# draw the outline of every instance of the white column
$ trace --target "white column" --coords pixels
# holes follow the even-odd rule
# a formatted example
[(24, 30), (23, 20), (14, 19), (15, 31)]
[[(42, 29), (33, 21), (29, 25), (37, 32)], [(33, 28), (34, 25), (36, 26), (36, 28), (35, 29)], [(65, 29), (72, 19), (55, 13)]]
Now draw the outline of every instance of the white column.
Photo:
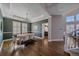
[(48, 19), (48, 41), (51, 41), (51, 27), (52, 29), (51, 25), (52, 19), (51, 15)]

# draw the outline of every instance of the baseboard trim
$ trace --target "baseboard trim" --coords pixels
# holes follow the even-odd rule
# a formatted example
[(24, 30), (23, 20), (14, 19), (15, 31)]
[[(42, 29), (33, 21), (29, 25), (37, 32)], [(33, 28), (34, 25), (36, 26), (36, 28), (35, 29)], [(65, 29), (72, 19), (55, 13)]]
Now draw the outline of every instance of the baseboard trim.
[(33, 37), (40, 39), (44, 39), (42, 37), (35, 36)]
[(52, 40), (48, 40), (48, 42), (55, 41), (65, 41), (62, 39), (50, 39)]

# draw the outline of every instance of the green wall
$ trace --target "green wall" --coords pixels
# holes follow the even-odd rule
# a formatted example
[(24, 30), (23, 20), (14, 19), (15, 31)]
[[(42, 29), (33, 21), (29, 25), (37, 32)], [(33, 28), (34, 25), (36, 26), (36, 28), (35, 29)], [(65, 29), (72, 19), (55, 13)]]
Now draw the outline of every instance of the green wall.
[[(3, 32), (13, 32), (13, 25), (12, 21), (16, 21), (21, 22), (21, 26), (22, 28), (22, 23), (27, 23), (27, 31), (30, 32), (31, 30), (31, 23), (20, 21), (17, 20), (4, 17), (3, 20)], [(7, 39), (12, 38), (12, 33), (5, 33), (7, 34), (3, 34), (3, 39)], [(22, 34), (22, 30), (21, 28), (21, 32)]]
[[(12, 20), (7, 18), (3, 18), (3, 32), (12, 32), (13, 30)], [(8, 39), (12, 37), (12, 33), (5, 33), (7, 34), (3, 33), (3, 39)]]

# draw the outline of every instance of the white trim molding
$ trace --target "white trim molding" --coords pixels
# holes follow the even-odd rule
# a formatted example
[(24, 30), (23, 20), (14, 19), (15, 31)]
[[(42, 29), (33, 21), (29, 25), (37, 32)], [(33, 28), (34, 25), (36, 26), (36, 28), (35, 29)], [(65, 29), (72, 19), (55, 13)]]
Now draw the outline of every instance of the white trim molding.
[(65, 41), (62, 39), (50, 39), (52, 40), (48, 40), (48, 42), (55, 41)]

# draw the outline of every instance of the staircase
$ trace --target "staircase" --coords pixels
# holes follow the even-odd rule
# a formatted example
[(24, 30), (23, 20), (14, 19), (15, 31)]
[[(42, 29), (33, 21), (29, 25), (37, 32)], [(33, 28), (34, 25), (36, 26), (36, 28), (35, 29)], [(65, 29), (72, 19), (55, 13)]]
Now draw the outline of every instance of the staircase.
[(69, 50), (65, 51), (67, 52), (71, 55), (69, 56), (79, 56), (79, 48), (74, 49)]
[[(71, 56), (79, 56), (79, 33), (78, 35), (76, 31), (73, 32), (65, 35), (64, 42), (65, 42), (64, 45), (64, 51), (70, 53)], [(78, 29), (78, 31), (79, 31), (79, 30)], [(73, 36), (73, 34), (74, 34), (74, 35)]]

